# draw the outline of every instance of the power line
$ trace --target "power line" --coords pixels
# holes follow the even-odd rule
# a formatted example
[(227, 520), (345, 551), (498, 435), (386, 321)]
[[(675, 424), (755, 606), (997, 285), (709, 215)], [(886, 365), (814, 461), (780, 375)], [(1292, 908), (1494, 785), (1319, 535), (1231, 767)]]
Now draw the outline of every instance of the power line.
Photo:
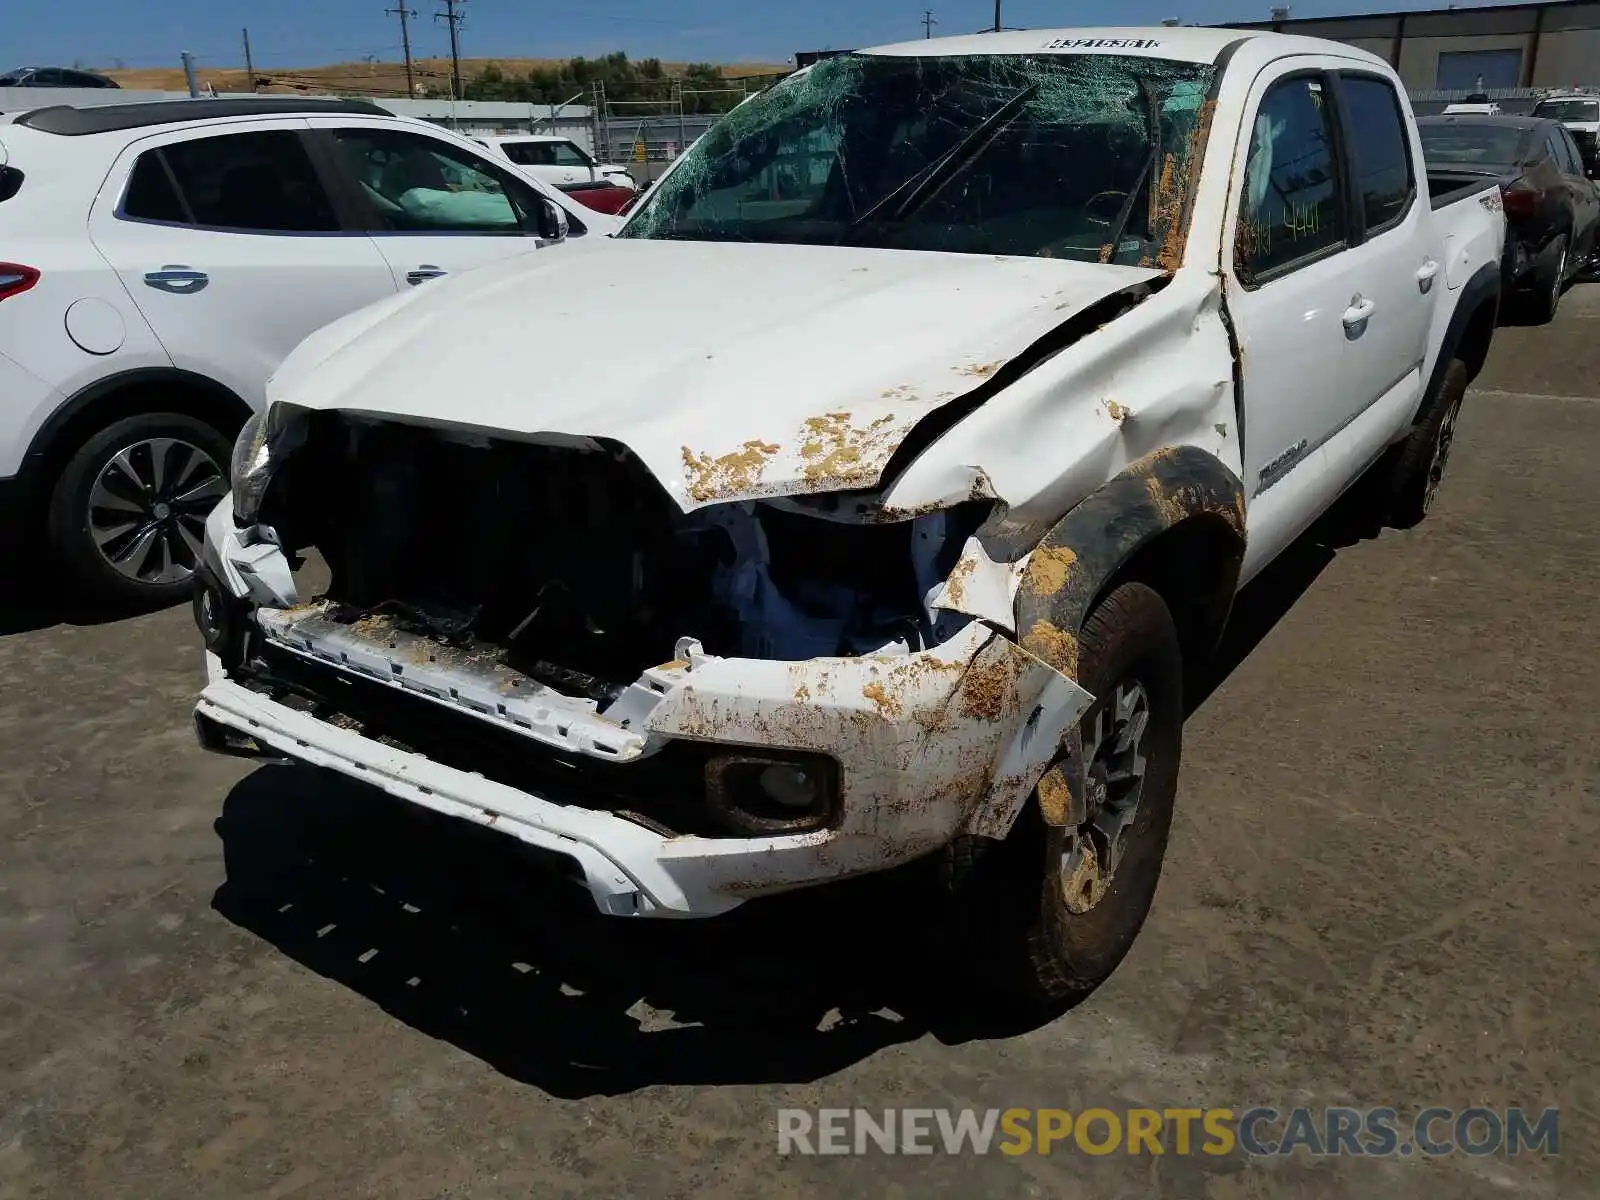
[(931, 9), (925, 9), (922, 21), (925, 31), (925, 39), (931, 39), (931, 32), (932, 26), (938, 23)]
[(398, 15), (400, 24), (408, 94), (414, 94), (413, 68), (408, 26), (408, 17), (416, 15), (415, 10), (408, 9), (404, 0), (397, 0), (396, 8), (383, 10), (387, 13)]
[(462, 91), (460, 75), (459, 30), (465, 15), (457, 11), (466, 0), (443, 0), (446, 11), (434, 13), (435, 20), (443, 19), (448, 25), (450, 37), (451, 55), (451, 94), (453, 99), (462, 99)]

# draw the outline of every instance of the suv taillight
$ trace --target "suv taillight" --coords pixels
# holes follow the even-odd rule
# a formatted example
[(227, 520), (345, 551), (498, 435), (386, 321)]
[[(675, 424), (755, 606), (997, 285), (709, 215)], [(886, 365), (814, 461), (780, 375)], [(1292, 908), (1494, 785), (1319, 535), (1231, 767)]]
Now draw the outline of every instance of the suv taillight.
[(32, 288), (41, 276), (37, 269), (19, 264), (0, 262), (0, 301)]

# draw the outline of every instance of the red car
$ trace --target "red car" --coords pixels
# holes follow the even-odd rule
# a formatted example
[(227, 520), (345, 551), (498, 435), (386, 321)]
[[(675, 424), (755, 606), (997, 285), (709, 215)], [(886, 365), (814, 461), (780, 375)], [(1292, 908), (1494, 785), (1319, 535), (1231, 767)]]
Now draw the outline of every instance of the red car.
[(618, 215), (624, 212), (639, 193), (630, 188), (604, 183), (595, 183), (563, 189), (567, 194), (587, 207), (599, 212), (611, 215)]

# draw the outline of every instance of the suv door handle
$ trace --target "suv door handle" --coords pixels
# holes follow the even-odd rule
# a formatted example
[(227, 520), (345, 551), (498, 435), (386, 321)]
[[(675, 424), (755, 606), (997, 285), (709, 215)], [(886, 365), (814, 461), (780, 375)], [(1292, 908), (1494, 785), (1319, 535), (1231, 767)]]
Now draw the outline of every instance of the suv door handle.
[(417, 268), (407, 272), (406, 280), (409, 285), (415, 286), (427, 280), (443, 276), (448, 272), (432, 264), (422, 264)]
[(1439, 263), (1435, 260), (1429, 259), (1416, 271), (1416, 278), (1423, 293), (1430, 292), (1433, 281), (1439, 272)]
[(1365, 331), (1366, 323), (1376, 310), (1376, 302), (1358, 295), (1352, 297), (1350, 305), (1341, 316), (1348, 336), (1357, 338)]
[(147, 286), (173, 294), (183, 295), (196, 293), (204, 289), (210, 283), (207, 273), (181, 265), (169, 264), (164, 266), (159, 270), (146, 272), (142, 279)]

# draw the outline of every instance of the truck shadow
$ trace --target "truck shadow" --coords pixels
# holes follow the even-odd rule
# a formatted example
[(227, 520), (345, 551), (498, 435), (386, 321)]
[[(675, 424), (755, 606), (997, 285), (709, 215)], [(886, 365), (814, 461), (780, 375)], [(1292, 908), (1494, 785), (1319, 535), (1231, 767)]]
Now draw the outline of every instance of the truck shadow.
[(434, 817), (335, 775), (300, 767), (266, 766), (237, 784), (216, 823), (224, 845), (226, 880), (213, 899), (215, 910), (309, 968), (358, 992), (416, 1029), (462, 1048), (508, 1076), (564, 1098), (617, 1094), (652, 1085), (815, 1081), (894, 1043), (919, 1038), (933, 1026), (907, 945), (917, 916), (881, 893), (894, 881), (879, 879), (751, 904), (715, 921), (626, 922), (598, 915), (585, 893), (528, 861), (514, 840), (461, 821)]
[[(629, 922), (598, 916), (584, 893), (529, 861), (518, 842), (472, 824), (433, 816), (333, 774), (300, 767), (266, 766), (240, 782), (228, 797), (217, 827), (224, 846), (226, 881), (212, 900), (215, 910), (309, 968), (356, 991), (412, 1027), (462, 1048), (508, 1076), (564, 1098), (625, 1093), (652, 1084), (810, 1083), (893, 1045), (931, 1034), (947, 1044), (1025, 1031), (977, 1023), (957, 998), (962, 992), (930, 938), (914, 870), (753, 903), (715, 921)], [(1345, 546), (1362, 535), (1337, 521), (1304, 537), (1241, 595), (1215, 670), (1196, 683), (1190, 707), (1202, 705)]]

